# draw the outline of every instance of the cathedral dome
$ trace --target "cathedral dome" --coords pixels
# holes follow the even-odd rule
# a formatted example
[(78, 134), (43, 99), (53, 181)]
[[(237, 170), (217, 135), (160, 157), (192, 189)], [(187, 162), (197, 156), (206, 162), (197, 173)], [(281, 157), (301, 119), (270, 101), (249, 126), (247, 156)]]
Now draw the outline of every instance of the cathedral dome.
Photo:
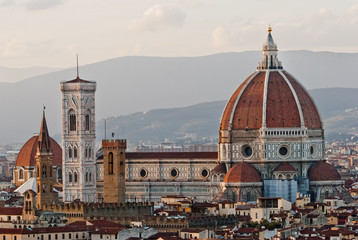
[(228, 172), (225, 176), (223, 182), (228, 183), (241, 183), (258, 182), (262, 182), (261, 177), (259, 172), (256, 168), (249, 164), (245, 162), (242, 162), (235, 164)]
[[(16, 166), (29, 167), (35, 166), (36, 162), (35, 157), (37, 149), (37, 145), (39, 136), (37, 135), (36, 135), (32, 137), (24, 144), (19, 153), (16, 162)], [(53, 153), (53, 165), (56, 166), (61, 166), (62, 168), (62, 150), (58, 143), (52, 138), (50, 136), (50, 143), (52, 147)]]
[(256, 72), (252, 73), (235, 91), (227, 103), (223, 113), (220, 126), (220, 130), (256, 130), (262, 128), (296, 128), (321, 129), (322, 125), (320, 117), (314, 102), (303, 86), (290, 74), (282, 69), (281, 63), (277, 58), (277, 47), (274, 43), (271, 34), (271, 28), (269, 32), (266, 42), (263, 47), (263, 57)]
[(308, 171), (308, 176), (310, 181), (334, 181), (341, 180), (341, 176), (335, 167), (330, 164), (321, 160), (315, 164), (313, 166), (312, 165)]

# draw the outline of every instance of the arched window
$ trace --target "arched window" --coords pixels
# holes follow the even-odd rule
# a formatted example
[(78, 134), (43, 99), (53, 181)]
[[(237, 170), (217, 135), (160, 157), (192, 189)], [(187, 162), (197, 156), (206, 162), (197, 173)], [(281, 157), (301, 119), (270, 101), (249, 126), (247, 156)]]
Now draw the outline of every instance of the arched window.
[(43, 165), (42, 168), (42, 177), (46, 177), (46, 171), (47, 173), (46, 165)]
[(88, 152), (88, 148), (85, 148), (84, 155), (86, 156), (84, 156), (86, 160), (88, 156), (87, 152), (88, 154), (87, 150)]
[(248, 202), (252, 201), (251, 197), (251, 193), (249, 190), (247, 193), (247, 198), (246, 196), (247, 202)]
[(89, 176), (89, 182), (92, 182), (92, 173), (90, 171)]
[(85, 181), (87, 184), (88, 180), (88, 171), (85, 175)]
[(78, 178), (76, 171), (74, 174), (74, 182), (76, 182), (77, 184)]
[(68, 157), (71, 158), (72, 158), (72, 149), (73, 148), (69, 147), (68, 152)]
[(329, 198), (329, 191), (328, 190), (324, 192), (326, 193), (324, 195), (326, 199)]
[(19, 172), (19, 179), (23, 179), (24, 178), (24, 174), (23, 169), (20, 169)]
[(69, 113), (69, 130), (72, 131), (76, 131), (76, 115), (74, 110), (71, 110)]
[(69, 173), (69, 182), (72, 182), (72, 173)]
[(266, 62), (265, 63), (267, 69), (268, 67), (268, 56), (266, 54)]
[(40, 185), (38, 183), (37, 188), (37, 193), (41, 192), (40, 191)]
[(108, 166), (108, 174), (111, 175), (113, 174), (113, 154), (114, 153), (110, 152), (108, 158), (109, 165)]
[(90, 131), (90, 115), (88, 112), (85, 116), (85, 131)]
[(37, 177), (41, 176), (40, 175), (40, 170), (38, 166), (36, 172)]
[(92, 150), (90, 146), (88, 149), (88, 158), (91, 158), (92, 154)]
[(123, 174), (124, 172), (124, 161), (125, 161), (124, 157), (124, 153), (122, 152), (120, 152), (120, 174)]
[(58, 180), (62, 180), (62, 168), (58, 168), (57, 173), (57, 178)]
[(273, 65), (273, 56), (271, 54), (271, 59), (270, 66), (272, 69)]
[(75, 146), (74, 149), (73, 148), (74, 151), (74, 155), (73, 153), (75, 160), (77, 157), (77, 148)]

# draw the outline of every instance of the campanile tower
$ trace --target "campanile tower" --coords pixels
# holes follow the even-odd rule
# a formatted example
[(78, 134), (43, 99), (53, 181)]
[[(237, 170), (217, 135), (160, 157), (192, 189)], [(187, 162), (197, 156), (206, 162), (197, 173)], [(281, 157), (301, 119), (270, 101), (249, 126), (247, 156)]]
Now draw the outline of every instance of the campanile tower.
[(59, 83), (62, 94), (62, 137), (63, 159), (63, 183), (64, 201), (67, 202), (77, 199), (86, 202), (92, 202), (96, 200), (96, 169), (94, 149), (95, 145), (95, 100), (96, 82), (92, 81), (88, 81), (81, 79), (77, 75), (77, 78), (73, 80)]

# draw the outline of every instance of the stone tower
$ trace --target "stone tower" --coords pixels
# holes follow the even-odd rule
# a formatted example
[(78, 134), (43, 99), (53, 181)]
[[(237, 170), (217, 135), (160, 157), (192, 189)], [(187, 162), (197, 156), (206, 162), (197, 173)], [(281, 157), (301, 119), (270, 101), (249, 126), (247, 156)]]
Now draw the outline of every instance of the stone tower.
[(54, 178), (53, 165), (53, 153), (51, 145), (46, 121), (45, 116), (45, 112), (43, 112), (43, 116), (39, 135), (37, 145), (37, 150), (35, 158), (36, 162), (36, 173), (37, 195), (37, 209), (41, 209), (45, 205), (53, 204), (54, 200), (53, 186), (55, 177)]
[(95, 100), (96, 82), (83, 80), (78, 77), (73, 80), (59, 83), (62, 94), (62, 137), (63, 159), (63, 183), (64, 201), (69, 202), (78, 199), (84, 202), (92, 202), (96, 200), (96, 167), (94, 150), (95, 144)]
[(104, 184), (103, 201), (107, 203), (125, 203), (125, 160), (126, 140), (121, 140), (117, 139), (115, 140), (102, 140), (103, 153), (104, 175)]

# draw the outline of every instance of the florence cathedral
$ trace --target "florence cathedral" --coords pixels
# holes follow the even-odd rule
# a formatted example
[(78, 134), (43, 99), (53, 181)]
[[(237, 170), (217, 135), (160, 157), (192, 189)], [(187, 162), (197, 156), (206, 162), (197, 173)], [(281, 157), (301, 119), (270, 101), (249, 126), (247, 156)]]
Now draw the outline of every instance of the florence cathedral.
[[(53, 149), (53, 162), (51, 166), (57, 182), (62, 183), (63, 189), (62, 195), (64, 203), (78, 199), (83, 202), (157, 202), (165, 195), (178, 195), (192, 197), (199, 201), (215, 201), (228, 200), (244, 202), (256, 202), (257, 197), (282, 197), (294, 203), (297, 193), (309, 194), (313, 201), (321, 201), (325, 198), (332, 197), (346, 198), (347, 194), (343, 187), (344, 182), (335, 167), (324, 161), (325, 142), (323, 125), (316, 105), (304, 87), (289, 73), (285, 71), (277, 56), (278, 50), (274, 42), (269, 27), (267, 37), (262, 49), (262, 58), (256, 70), (241, 83), (229, 99), (223, 111), (219, 128), (218, 152), (126, 152), (126, 139), (104, 139), (100, 150), (95, 155), (95, 100), (96, 82), (83, 80), (78, 77), (73, 80), (60, 83), (62, 95), (62, 149), (51, 137), (49, 140)], [(38, 136), (33, 136), (22, 148), (17, 159), (13, 174), (13, 184), (20, 188), (35, 177), (35, 155)]]

